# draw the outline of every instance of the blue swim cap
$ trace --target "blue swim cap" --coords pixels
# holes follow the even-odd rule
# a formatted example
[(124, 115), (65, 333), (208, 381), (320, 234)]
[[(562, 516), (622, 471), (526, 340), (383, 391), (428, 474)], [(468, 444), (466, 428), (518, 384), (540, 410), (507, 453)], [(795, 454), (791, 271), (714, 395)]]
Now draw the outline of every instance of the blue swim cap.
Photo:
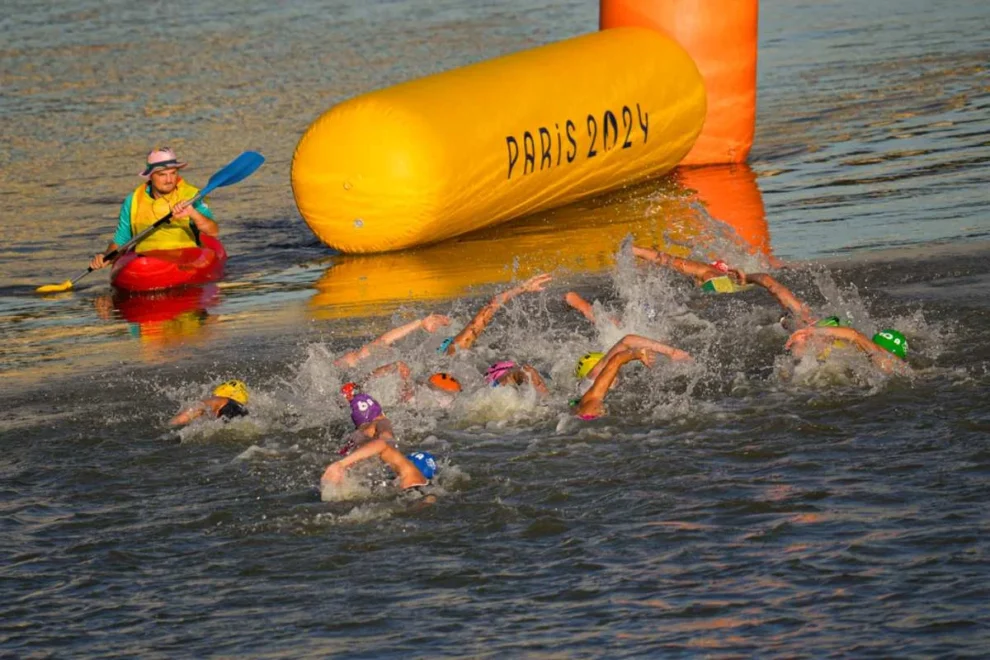
[(451, 336), (444, 339), (441, 343), (437, 350), (437, 354), (445, 354), (453, 342), (455, 337)]
[(428, 452), (419, 451), (407, 455), (407, 458), (413, 463), (426, 479), (432, 479), (437, 470), (437, 464), (433, 455)]

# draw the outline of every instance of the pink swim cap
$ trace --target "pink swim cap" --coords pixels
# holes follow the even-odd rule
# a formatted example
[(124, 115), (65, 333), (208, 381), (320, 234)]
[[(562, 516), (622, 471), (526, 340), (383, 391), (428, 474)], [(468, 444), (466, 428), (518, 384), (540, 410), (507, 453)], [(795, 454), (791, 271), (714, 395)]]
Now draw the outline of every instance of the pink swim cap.
[(501, 361), (493, 364), (486, 370), (485, 377), (486, 381), (493, 386), (497, 385), (499, 380), (502, 376), (516, 367), (515, 363), (511, 361)]

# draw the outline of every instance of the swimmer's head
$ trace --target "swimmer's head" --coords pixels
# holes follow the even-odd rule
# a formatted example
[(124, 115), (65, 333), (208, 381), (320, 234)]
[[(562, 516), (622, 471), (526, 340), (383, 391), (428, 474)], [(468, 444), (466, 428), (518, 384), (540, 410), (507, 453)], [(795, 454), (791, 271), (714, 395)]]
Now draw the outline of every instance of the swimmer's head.
[(359, 393), (354, 395), (350, 402), (352, 423), (358, 427), (373, 420), (382, 414), (382, 408), (373, 398), (366, 394)]
[(427, 385), (432, 389), (445, 392), (456, 393), (463, 391), (461, 385), (457, 379), (448, 373), (439, 372), (430, 376), (427, 380)]
[(844, 325), (841, 319), (837, 315), (832, 315), (818, 320), (813, 326), (820, 328), (829, 327), (843, 327)]
[(901, 332), (893, 329), (884, 329), (874, 335), (872, 341), (877, 345), (902, 359), (906, 357), (908, 345), (906, 338)]
[(601, 352), (589, 352), (578, 359), (575, 371), (575, 377), (579, 379), (584, 379), (596, 365), (603, 359), (605, 354)]
[(223, 383), (215, 388), (213, 392), (214, 396), (226, 398), (233, 400), (242, 405), (246, 405), (248, 401), (249, 397), (248, 391), (245, 383), (241, 380), (233, 379)]
[(340, 393), (350, 402), (354, 396), (356, 391), (358, 388), (357, 384), (353, 382), (347, 382), (341, 386)]
[(437, 354), (446, 354), (449, 348), (453, 343), (455, 337), (451, 336), (444, 339), (441, 343), (437, 350)]
[(500, 378), (507, 373), (516, 367), (515, 363), (511, 361), (500, 361), (491, 365), (485, 372), (485, 380), (493, 386), (497, 385)]
[(407, 455), (407, 457), (423, 475), (427, 479), (432, 479), (436, 473), (438, 468), (436, 461), (433, 455), (428, 452), (420, 451)]
[(729, 265), (724, 261), (719, 259), (712, 262), (710, 265), (720, 272), (724, 274), (728, 273), (730, 269)]

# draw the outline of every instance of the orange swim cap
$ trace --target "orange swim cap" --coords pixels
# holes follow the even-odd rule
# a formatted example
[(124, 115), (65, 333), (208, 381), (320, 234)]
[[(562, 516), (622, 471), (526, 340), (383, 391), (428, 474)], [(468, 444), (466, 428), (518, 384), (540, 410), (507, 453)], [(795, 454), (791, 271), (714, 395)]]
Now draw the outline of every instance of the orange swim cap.
[(353, 382), (347, 382), (341, 386), (340, 391), (343, 396), (349, 401), (353, 398), (355, 392), (358, 388), (357, 384)]
[(427, 383), (432, 388), (443, 391), (456, 393), (462, 391), (462, 387), (457, 379), (449, 374), (443, 372), (439, 372), (432, 375), (428, 378)]

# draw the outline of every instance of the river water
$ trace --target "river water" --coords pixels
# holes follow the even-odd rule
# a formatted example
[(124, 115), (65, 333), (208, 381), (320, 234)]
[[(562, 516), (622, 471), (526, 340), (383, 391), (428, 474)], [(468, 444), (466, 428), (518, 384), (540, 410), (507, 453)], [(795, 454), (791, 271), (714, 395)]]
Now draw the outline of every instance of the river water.
[[(0, 655), (15, 657), (412, 657), (523, 655), (534, 657), (983, 657), (990, 646), (990, 447), (990, 229), (989, 9), (981, 2), (766, 2), (761, 11), (758, 128), (749, 167), (687, 172), (454, 242), (397, 255), (340, 257), (317, 242), (295, 211), (287, 178), (293, 149), (309, 122), (333, 103), (363, 91), (596, 29), (597, 2), (243, 2), (229, 7), (183, 0), (148, 5), (90, 0), (44, 3), (11, 0), (0, 23), (1, 134), (0, 359)], [(212, 198), (231, 257), (224, 283), (164, 301), (180, 312), (166, 320), (109, 295), (105, 273), (91, 275), (72, 293), (41, 299), (32, 289), (75, 275), (110, 237), (119, 205), (151, 145), (176, 147), (196, 184), (245, 149), (260, 150), (269, 159), (258, 174)], [(648, 244), (669, 241), (702, 257), (717, 252), (750, 269), (781, 260), (780, 277), (821, 314), (841, 313), (866, 332), (896, 326), (909, 337), (911, 376), (883, 377), (855, 355), (795, 364), (785, 353), (778, 308), (759, 291), (706, 298), (681, 278), (634, 265), (621, 244), (627, 233)], [(320, 495), (318, 478), (350, 426), (338, 386), (397, 356), (420, 374), (446, 368), (470, 386), (449, 409), (419, 390), (416, 405), (402, 403), (388, 377), (367, 385), (393, 419), (403, 448), (429, 450), (441, 459), (434, 505), (394, 492), (377, 469), (358, 474), (346, 490)], [(341, 371), (332, 359), (398, 323), (436, 310), (463, 324), (493, 292), (540, 269), (556, 276), (547, 292), (518, 298), (499, 314), (474, 351), (445, 360), (435, 354), (439, 336), (414, 334), (364, 367)], [(662, 339), (694, 354), (694, 364), (629, 369), (609, 398), (606, 418), (582, 424), (567, 415), (575, 357), (613, 342), (625, 329)], [(226, 425), (210, 421), (170, 433), (168, 417), (231, 376), (244, 378), (252, 388), (251, 416)], [(508, 357), (529, 361), (550, 376), (550, 399), (476, 385), (487, 363)], [(561, 301), (573, 287), (622, 323), (590, 325)], [(765, 253), (741, 250), (711, 216), (728, 221)]]

